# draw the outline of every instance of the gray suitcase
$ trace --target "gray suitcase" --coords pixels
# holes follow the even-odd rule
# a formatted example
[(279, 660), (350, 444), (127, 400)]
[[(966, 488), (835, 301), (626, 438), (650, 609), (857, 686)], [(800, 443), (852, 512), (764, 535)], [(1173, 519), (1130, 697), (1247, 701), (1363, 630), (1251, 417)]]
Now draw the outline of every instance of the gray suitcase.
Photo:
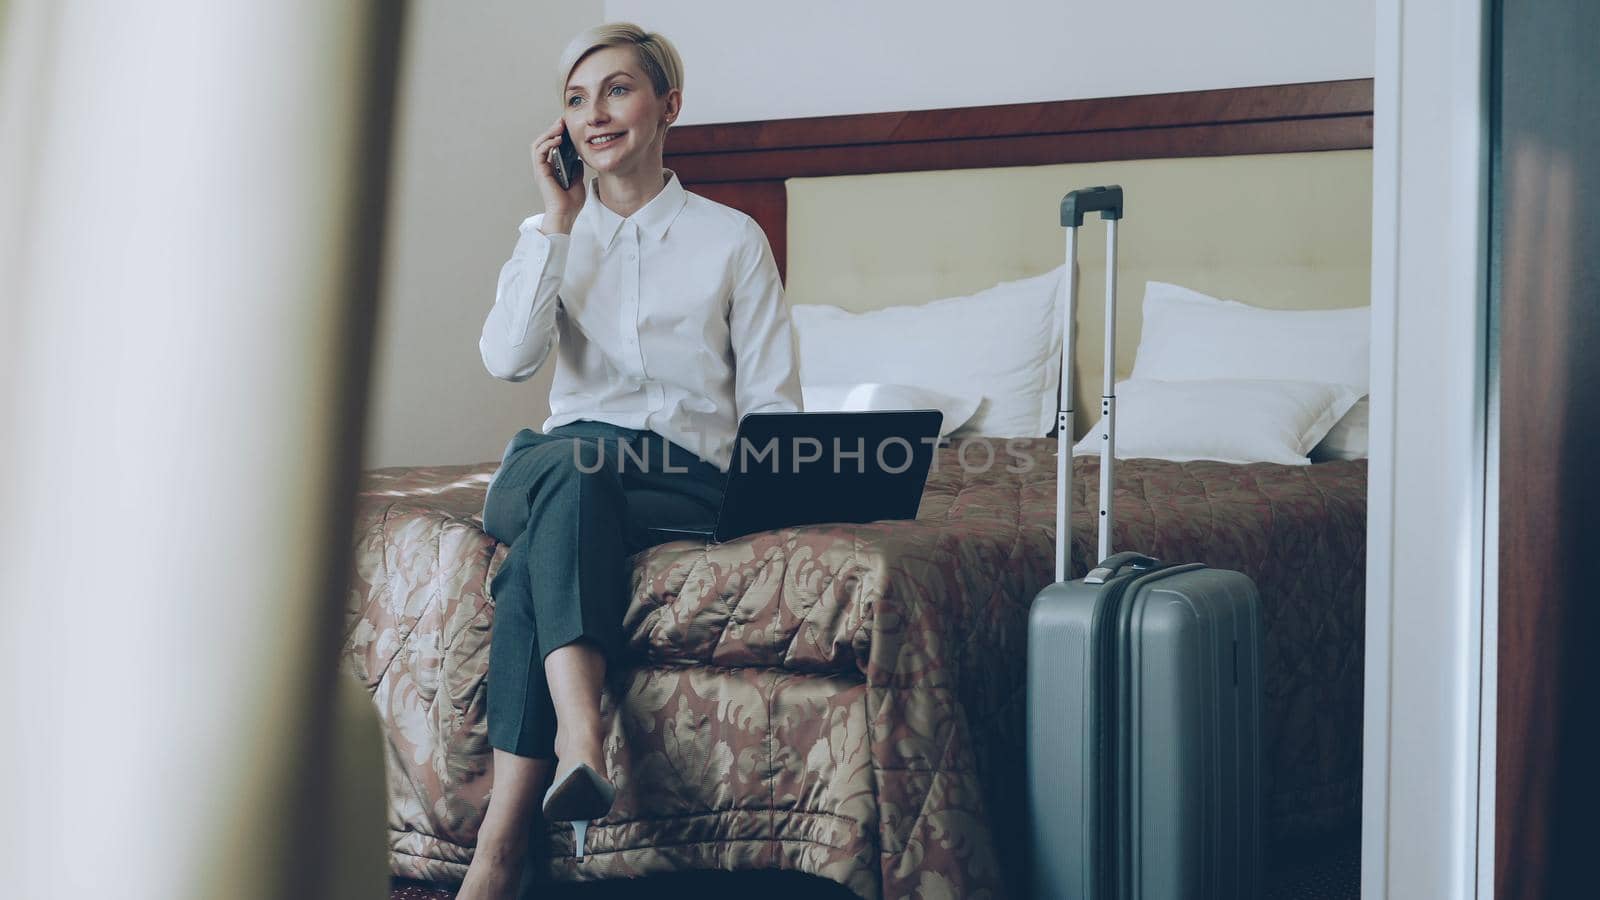
[[(1063, 199), (1061, 217), (1067, 232), (1066, 302), (1058, 449), (1056, 582), (1038, 594), (1030, 610), (1028, 646), (1028, 778), (1033, 894), (1037, 898), (1164, 900), (1171, 898), (1251, 898), (1260, 896), (1260, 628), (1256, 588), (1246, 575), (1197, 565), (1169, 565), (1135, 552), (1114, 553), (1110, 543), (1115, 422), (1114, 363), (1116, 227), (1123, 214), (1122, 189), (1116, 186), (1073, 191)], [(1098, 565), (1083, 579), (1069, 581), (1073, 310), (1078, 228), (1092, 211), (1107, 221), (1106, 362), (1102, 401)]]

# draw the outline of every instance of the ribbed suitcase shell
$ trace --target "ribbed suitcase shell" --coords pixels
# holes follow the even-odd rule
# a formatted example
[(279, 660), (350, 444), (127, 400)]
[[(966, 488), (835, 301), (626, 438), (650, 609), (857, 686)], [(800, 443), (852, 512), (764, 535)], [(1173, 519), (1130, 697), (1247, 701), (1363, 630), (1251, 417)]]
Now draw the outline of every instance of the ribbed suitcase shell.
[(1161, 898), (1252, 898), (1260, 894), (1259, 620), (1255, 584), (1243, 574), (1193, 565), (1118, 576), (1101, 585), (1059, 581), (1042, 591), (1032, 604), (1029, 632), (1029, 779), (1034, 868), (1033, 897), (1138, 900)]

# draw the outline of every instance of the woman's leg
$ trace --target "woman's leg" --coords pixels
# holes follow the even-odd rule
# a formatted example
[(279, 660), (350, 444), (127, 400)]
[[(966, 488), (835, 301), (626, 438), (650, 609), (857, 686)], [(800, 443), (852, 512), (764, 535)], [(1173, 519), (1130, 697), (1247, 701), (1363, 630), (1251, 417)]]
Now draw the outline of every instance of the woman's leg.
[(554, 740), (554, 748), (557, 759), (554, 777), (557, 781), (579, 764), (585, 764), (603, 776), (607, 775), (603, 744), (606, 731), (600, 713), (601, 689), (605, 679), (606, 657), (597, 644), (590, 639), (579, 639), (551, 652), (545, 659), (545, 672), (558, 722)]
[(496, 748), (493, 752), (493, 787), (484, 821), (480, 827), (472, 861), (455, 900), (499, 900), (516, 897), (528, 863), (530, 837), (536, 833), (540, 797), (551, 776), (554, 760), (520, 756)]
[[(456, 900), (510, 900), (523, 894), (522, 882), (537, 875), (529, 865), (532, 838), (542, 835), (540, 801), (556, 764), (547, 738), (555, 733), (555, 714), (537, 655), (537, 631), (526, 573), (529, 534), (518, 534), (490, 588), (496, 607), (491, 643), (488, 685), (489, 738), (493, 748), (492, 789), (471, 862)], [(490, 504), (502, 508), (496, 524), (507, 528), (503, 497)]]
[(575, 462), (584, 470), (600, 470), (583, 482), (587, 501), (574, 531), (579, 537), (573, 559), (578, 573), (567, 581), (577, 586), (576, 603), (559, 591), (547, 596), (566, 603), (539, 609), (540, 641), (545, 650), (545, 674), (558, 722), (554, 747), (558, 760), (555, 775), (557, 782), (580, 763), (607, 775), (604, 752), (605, 724), (600, 717), (600, 701), (608, 659), (614, 658), (623, 637), (620, 625), (629, 600), (627, 563), (634, 553), (662, 539), (651, 537), (646, 529), (653, 525), (686, 525), (713, 520), (721, 488), (720, 472), (675, 446), (671, 466), (681, 471), (666, 471), (666, 441), (652, 433), (618, 431), (618, 438), (626, 440), (635, 452), (623, 461), (615, 439), (605, 442), (605, 459), (579, 454)]
[(600, 698), (608, 658), (614, 655), (622, 640), (621, 625), (628, 598), (627, 500), (616, 466), (616, 440), (551, 443), (532, 452), (543, 468), (530, 517), (528, 571), (537, 630), (536, 643), (555, 720), (553, 733), (541, 735), (557, 758), (556, 779), (583, 762), (605, 776)]
[(474, 854), (457, 900), (497, 900), (519, 896), (519, 884), (538, 876), (528, 865), (533, 837), (542, 842), (540, 804), (555, 767), (556, 713), (540, 653), (539, 624), (530, 573), (541, 569), (535, 544), (549, 534), (536, 523), (552, 524), (560, 517), (551, 513), (569, 478), (559, 460), (572, 457), (571, 440), (524, 430), (508, 449), (485, 501), (485, 531), (511, 547), (489, 590), (496, 606), (491, 642), (488, 688), (489, 737), (493, 750), (493, 786)]
[(717, 470), (675, 447), (672, 466), (690, 468), (690, 474), (663, 471), (659, 454), (666, 443), (654, 435), (612, 431), (638, 448), (650, 441), (648, 471), (619, 466), (616, 438), (596, 443), (611, 427), (585, 423), (581, 436), (563, 435), (564, 427), (514, 453), (509, 450), (486, 504), (486, 529), (500, 538), (512, 529), (521, 530), (491, 588), (496, 604), (489, 682), (490, 740), (495, 749), (495, 785), (479, 845), (489, 866), (481, 880), (470, 869), (467, 887), (508, 872), (502, 858), (522, 858), (525, 835), (537, 820), (543, 787), (582, 763), (606, 775), (600, 700), (607, 660), (621, 642), (621, 623), (628, 599), (627, 561), (632, 554), (654, 542), (644, 529), (650, 525), (681, 525), (713, 519), (722, 483)]
[[(566, 438), (545, 441), (510, 458), (496, 481), (496, 493), (512, 492), (511, 499), (491, 497), (486, 505), (500, 530), (524, 523), (490, 588), (496, 605), (491, 641), (488, 700), (489, 738), (493, 747), (524, 757), (555, 758), (559, 716), (553, 694), (560, 691), (572, 724), (570, 738), (596, 726), (581, 719), (583, 705), (567, 701), (580, 696), (569, 685), (587, 686), (604, 667), (584, 658), (586, 644), (606, 653), (618, 643), (627, 589), (624, 524), (627, 504), (615, 471), (602, 464), (604, 452), (594, 440)], [(598, 721), (598, 683), (594, 684), (592, 721)], [(561, 654), (550, 668), (545, 664), (553, 652), (570, 647), (575, 651)], [(524, 508), (520, 516), (506, 511), (518, 504)], [(561, 682), (553, 691), (551, 674)]]

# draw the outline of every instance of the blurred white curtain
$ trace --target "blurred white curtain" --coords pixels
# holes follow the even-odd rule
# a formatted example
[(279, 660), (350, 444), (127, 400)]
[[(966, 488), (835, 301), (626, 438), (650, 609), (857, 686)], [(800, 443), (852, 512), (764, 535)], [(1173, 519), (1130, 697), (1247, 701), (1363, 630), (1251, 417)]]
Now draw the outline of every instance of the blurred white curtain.
[(32, 898), (386, 897), (381, 753), (369, 701), (336, 667), (350, 542), (349, 521), (364, 407), (400, 5), (277, 0), (134, 3), (0, 0), (0, 488), (0, 671), (4, 676), (0, 894)]

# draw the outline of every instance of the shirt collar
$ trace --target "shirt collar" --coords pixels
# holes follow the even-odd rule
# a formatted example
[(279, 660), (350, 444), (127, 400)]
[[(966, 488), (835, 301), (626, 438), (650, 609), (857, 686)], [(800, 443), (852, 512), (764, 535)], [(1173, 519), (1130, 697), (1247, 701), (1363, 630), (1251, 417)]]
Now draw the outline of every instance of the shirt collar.
[(631, 220), (648, 236), (659, 241), (685, 206), (687, 194), (674, 171), (664, 168), (662, 173), (668, 177), (664, 189), (626, 220), (598, 201), (597, 176), (589, 180), (587, 197), (583, 211), (588, 217), (600, 244), (609, 249), (623, 223)]

